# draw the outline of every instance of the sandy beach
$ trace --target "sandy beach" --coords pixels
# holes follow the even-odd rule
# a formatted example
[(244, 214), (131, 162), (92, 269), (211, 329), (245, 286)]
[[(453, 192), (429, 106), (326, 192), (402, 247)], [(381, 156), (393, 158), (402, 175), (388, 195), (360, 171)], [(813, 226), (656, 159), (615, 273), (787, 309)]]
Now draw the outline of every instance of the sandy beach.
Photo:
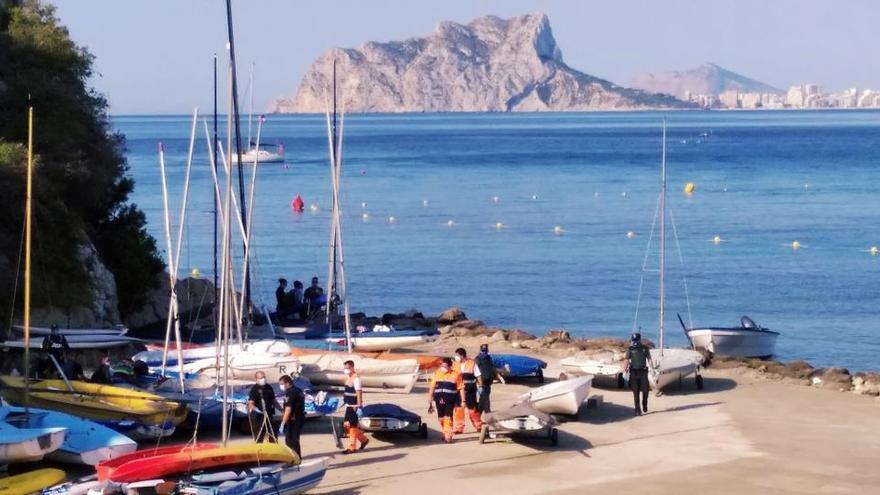
[[(471, 426), (449, 446), (440, 441), (436, 416), (428, 414), (424, 382), (410, 395), (371, 393), (364, 398), (368, 403), (393, 402), (426, 417), (431, 430), (427, 441), (407, 436), (374, 436), (365, 452), (345, 457), (337, 452), (327, 422), (310, 423), (302, 439), (305, 456), (330, 456), (333, 464), (322, 484), (312, 492), (318, 494), (353, 494), (398, 493), (441, 494), (484, 489), (500, 493), (622, 493), (636, 486), (653, 494), (694, 493), (871, 493), (880, 483), (875, 461), (880, 457), (880, 431), (877, 427), (880, 399), (761, 379), (737, 369), (705, 370), (705, 390), (697, 391), (690, 380), (658, 397), (652, 395), (649, 414), (634, 418), (630, 391), (593, 388), (593, 395), (602, 395), (602, 403), (593, 408), (584, 403), (577, 420), (562, 423), (558, 447), (552, 447), (544, 440), (516, 441), (501, 439), (481, 444)], [(493, 406), (496, 410), (513, 402), (517, 396), (535, 385), (533, 378), (493, 388)], [(541, 355), (548, 361), (547, 377), (558, 376), (558, 360)]]

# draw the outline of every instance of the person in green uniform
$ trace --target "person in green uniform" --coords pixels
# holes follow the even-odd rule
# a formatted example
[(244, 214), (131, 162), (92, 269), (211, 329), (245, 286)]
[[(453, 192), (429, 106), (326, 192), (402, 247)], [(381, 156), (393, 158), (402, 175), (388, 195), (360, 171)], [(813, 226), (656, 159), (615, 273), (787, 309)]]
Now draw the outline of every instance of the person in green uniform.
[(634, 333), (631, 338), (631, 344), (626, 353), (626, 372), (629, 373), (629, 384), (633, 393), (634, 401), (635, 416), (639, 416), (648, 412), (648, 403), (649, 389), (648, 374), (651, 364), (650, 351), (641, 341), (641, 337), (640, 333)]

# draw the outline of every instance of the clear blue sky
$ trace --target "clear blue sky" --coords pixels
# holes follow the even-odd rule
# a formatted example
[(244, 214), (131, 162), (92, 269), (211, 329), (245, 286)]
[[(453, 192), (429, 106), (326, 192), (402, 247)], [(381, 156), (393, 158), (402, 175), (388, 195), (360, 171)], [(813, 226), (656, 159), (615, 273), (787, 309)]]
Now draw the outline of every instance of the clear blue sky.
[[(250, 62), (256, 65), (255, 107), (263, 108), (276, 96), (292, 94), (309, 63), (330, 46), (356, 47), (367, 41), (382, 41), (427, 35), (442, 20), (465, 22), (480, 15), (493, 14), (506, 17), (539, 10), (547, 13), (566, 62), (576, 69), (626, 85), (639, 72), (690, 68), (708, 61), (778, 87), (812, 81), (834, 90), (855, 87), (880, 89), (880, 66), (875, 59), (880, 40), (880, 1), (868, 0), (662, 0), (579, 0), (452, 0), (434, 1), (404, 0), (337, 0), (329, 1), (237, 0), (234, 4), (239, 84), (244, 92)], [(212, 53), (225, 56), (225, 0), (54, 0), (59, 16), (77, 42), (85, 46), (97, 57), (95, 87), (108, 96), (114, 113), (187, 113), (196, 105), (207, 109), (210, 101)]]

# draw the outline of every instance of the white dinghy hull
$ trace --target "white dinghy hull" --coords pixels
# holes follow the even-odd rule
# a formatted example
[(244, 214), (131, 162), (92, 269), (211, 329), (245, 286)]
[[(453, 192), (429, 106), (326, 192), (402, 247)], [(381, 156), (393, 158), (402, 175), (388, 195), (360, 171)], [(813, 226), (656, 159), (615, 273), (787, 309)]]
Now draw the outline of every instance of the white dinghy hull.
[(593, 375), (588, 375), (574, 379), (554, 382), (535, 389), (519, 397), (517, 402), (527, 404), (537, 410), (550, 414), (577, 415), (581, 405), (589, 395), (592, 385)]
[(667, 348), (663, 349), (651, 349), (650, 354), (654, 367), (650, 369), (649, 380), (652, 389), (658, 392), (674, 383), (679, 383), (689, 375), (697, 373), (703, 361), (703, 356), (699, 352), (689, 349)]

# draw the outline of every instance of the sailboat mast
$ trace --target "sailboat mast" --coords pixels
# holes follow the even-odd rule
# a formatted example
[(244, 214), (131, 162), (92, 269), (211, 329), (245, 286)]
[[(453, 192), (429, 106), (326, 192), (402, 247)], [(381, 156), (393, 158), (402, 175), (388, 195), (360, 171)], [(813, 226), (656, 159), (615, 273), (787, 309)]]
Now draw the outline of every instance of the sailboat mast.
[[(232, 115), (234, 122), (236, 152), (238, 169), (239, 205), (242, 220), (248, 218), (246, 212), (244, 179), (241, 146), (241, 134), (238, 101), (238, 94), (235, 55), (231, 0), (226, 0), (228, 39), (232, 80), (231, 82), (232, 90)], [(251, 310), (251, 291), (249, 262), (245, 258), (245, 279), (244, 283), (245, 289), (245, 301), (248, 318), (252, 317)]]
[(330, 159), (331, 171), (331, 220), (330, 267), (328, 275), (327, 308), (326, 322), (328, 326), (328, 331), (332, 331), (332, 318), (331, 305), (337, 285), (337, 245), (338, 241), (337, 230), (338, 215), (337, 192), (338, 185), (336, 179), (337, 175), (338, 159), (335, 154), (338, 147), (337, 122), (337, 103), (336, 80), (336, 60), (333, 64), (332, 105), (332, 113), (330, 125), (330, 147), (331, 155)]
[(32, 232), (32, 186), (33, 164), (33, 107), (29, 105), (28, 110), (28, 141), (27, 164), (25, 221), (25, 257), (24, 280), (24, 356), (25, 398), (24, 402), (25, 414), (29, 414), (30, 354), (30, 314), (31, 292), (31, 254)]
[[(214, 321), (216, 326), (218, 319), (218, 313), (217, 309), (218, 305), (218, 201), (216, 195), (211, 195), (214, 196), (213, 203), (213, 219), (214, 223), (213, 234), (213, 272), (214, 294)], [(212, 150), (217, 148), (218, 132), (218, 75), (217, 56), (215, 52), (213, 60), (213, 141), (211, 146)], [(218, 160), (214, 159), (212, 164), (214, 175), (217, 175)]]
[(666, 298), (665, 290), (666, 246), (666, 207), (667, 185), (666, 154), (666, 122), (664, 118), (662, 126), (662, 148), (661, 171), (661, 188), (660, 211), (660, 254), (659, 269), (660, 273), (659, 302), (659, 343), (661, 355), (664, 347), (665, 302)]

